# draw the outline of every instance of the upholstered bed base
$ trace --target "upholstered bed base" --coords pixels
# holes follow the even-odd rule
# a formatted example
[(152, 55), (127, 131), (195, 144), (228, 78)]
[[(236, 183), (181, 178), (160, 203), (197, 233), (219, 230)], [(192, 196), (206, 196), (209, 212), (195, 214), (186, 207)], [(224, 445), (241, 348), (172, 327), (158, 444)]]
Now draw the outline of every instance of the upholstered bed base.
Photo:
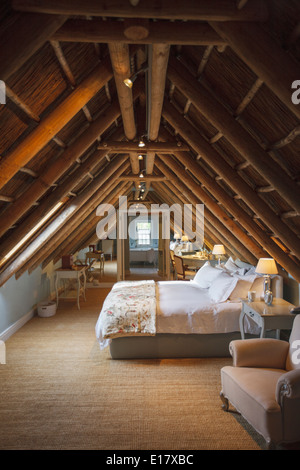
[[(231, 340), (242, 338), (240, 332), (234, 332), (232, 333), (206, 334), (156, 334), (155, 336), (123, 337), (113, 339), (110, 344), (110, 352), (112, 359), (144, 359), (185, 358), (214, 357), (230, 357), (229, 344)], [(251, 337), (251, 335), (246, 335), (246, 337)]]
[[(158, 333), (154, 336), (132, 336), (113, 338), (110, 344), (110, 351), (112, 359), (137, 359), (190, 358), (213, 357), (230, 357), (229, 348), (230, 341), (241, 338), (240, 330), (235, 332), (227, 333), (197, 334)], [(281, 276), (275, 276), (272, 280), (272, 288), (274, 297), (283, 297), (283, 280)], [(268, 331), (266, 335), (272, 337), (274, 336), (274, 332)], [(246, 333), (245, 338), (258, 337)]]

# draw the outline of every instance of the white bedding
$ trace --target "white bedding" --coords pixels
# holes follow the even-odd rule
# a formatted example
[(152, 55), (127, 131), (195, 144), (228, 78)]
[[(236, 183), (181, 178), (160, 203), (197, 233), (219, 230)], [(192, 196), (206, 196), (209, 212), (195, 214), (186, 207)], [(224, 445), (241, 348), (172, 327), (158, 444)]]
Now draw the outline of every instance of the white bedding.
[[(209, 295), (209, 289), (200, 288), (195, 282), (179, 281), (162, 281), (156, 283), (156, 318), (155, 325), (151, 319), (151, 329), (150, 334), (164, 333), (181, 334), (201, 334), (226, 333), (239, 331), (239, 318), (242, 306), (242, 302), (231, 300), (220, 302), (214, 302)], [(112, 338), (120, 336), (132, 336), (137, 332), (128, 330), (128, 318), (129, 313), (132, 322), (132, 303), (130, 299), (130, 291), (131, 281), (115, 284), (111, 292), (105, 300), (96, 325), (96, 336), (99, 342), (101, 349), (108, 346)], [(135, 312), (141, 311), (141, 315), (145, 316), (149, 309), (149, 303), (145, 306), (145, 298), (140, 294), (141, 299), (134, 303)], [(244, 323), (245, 333), (257, 334), (259, 330), (247, 317)], [(121, 315), (120, 321), (116, 321), (116, 317), (110, 325), (110, 309)], [(119, 303), (115, 296), (121, 288), (122, 292)], [(139, 282), (132, 282), (132, 293), (136, 288), (135, 284), (139, 285)], [(150, 331), (142, 331), (145, 336)], [(123, 331), (119, 332), (120, 324)], [(113, 334), (107, 334), (110, 330)], [(142, 307), (138, 307), (141, 302)]]
[[(229, 300), (217, 303), (211, 300), (207, 289), (199, 287), (196, 283), (183, 281), (163, 281), (157, 283), (157, 308), (156, 331), (158, 333), (206, 334), (219, 333), (226, 333), (239, 331), (239, 318), (242, 307), (242, 303), (235, 300)], [(246, 333), (257, 334), (259, 330), (254, 323), (250, 322), (246, 317), (244, 324)]]

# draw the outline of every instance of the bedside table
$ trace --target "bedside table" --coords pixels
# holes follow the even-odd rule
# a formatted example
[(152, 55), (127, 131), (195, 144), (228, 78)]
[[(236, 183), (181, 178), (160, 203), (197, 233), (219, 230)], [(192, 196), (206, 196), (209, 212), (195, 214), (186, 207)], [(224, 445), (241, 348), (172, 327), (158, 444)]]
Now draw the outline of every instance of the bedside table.
[(279, 339), (281, 329), (291, 329), (294, 321), (295, 315), (290, 313), (291, 308), (295, 307), (294, 305), (280, 298), (274, 298), (271, 306), (269, 306), (263, 301), (259, 301), (249, 302), (245, 300), (242, 300), (242, 310), (239, 321), (242, 340), (245, 339), (244, 324), (244, 317), (247, 316), (253, 320), (261, 329), (260, 338), (264, 337), (267, 329), (276, 329), (276, 338)]

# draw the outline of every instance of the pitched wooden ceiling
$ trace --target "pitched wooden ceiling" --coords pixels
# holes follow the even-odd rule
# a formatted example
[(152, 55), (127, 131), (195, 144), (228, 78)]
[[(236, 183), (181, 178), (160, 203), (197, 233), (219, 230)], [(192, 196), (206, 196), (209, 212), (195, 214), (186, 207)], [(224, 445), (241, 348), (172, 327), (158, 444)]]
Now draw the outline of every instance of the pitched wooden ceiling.
[[(10, 277), (60, 259), (63, 254), (75, 252), (96, 238), (95, 228), (98, 220), (96, 209), (100, 203), (118, 204), (118, 195), (128, 195), (129, 200), (156, 203), (205, 203), (205, 239), (208, 244), (223, 243), (229, 253), (255, 264), (259, 257), (273, 256), (281, 268), (300, 282), (300, 159), (299, 155), (300, 107), (292, 102), (292, 83), (300, 78), (300, 5), (298, 0), (196, 0), (176, 1), (114, 0), (3, 0), (0, 7), (0, 79), (6, 83), (7, 103), (0, 108), (0, 286)], [(143, 160), (138, 159), (139, 151), (137, 144), (142, 135), (145, 142)], [(131, 89), (125, 86), (123, 79), (134, 74), (136, 78)], [(139, 192), (139, 172), (144, 171), (144, 193)]]

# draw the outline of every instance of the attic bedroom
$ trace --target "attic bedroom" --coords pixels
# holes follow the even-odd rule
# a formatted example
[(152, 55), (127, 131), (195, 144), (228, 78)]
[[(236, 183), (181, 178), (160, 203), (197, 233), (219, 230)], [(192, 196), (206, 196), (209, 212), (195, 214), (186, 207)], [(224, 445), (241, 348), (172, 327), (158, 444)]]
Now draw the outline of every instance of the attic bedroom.
[(0, 450), (104, 450), (108, 459), (129, 451), (138, 458), (154, 451), (171, 450), (196, 463), (202, 450), (300, 450), (300, 191), (300, 0), (188, 0), (184, 2), (133, 0), (108, 1), (82, 0), (1, 0), (0, 9)]

